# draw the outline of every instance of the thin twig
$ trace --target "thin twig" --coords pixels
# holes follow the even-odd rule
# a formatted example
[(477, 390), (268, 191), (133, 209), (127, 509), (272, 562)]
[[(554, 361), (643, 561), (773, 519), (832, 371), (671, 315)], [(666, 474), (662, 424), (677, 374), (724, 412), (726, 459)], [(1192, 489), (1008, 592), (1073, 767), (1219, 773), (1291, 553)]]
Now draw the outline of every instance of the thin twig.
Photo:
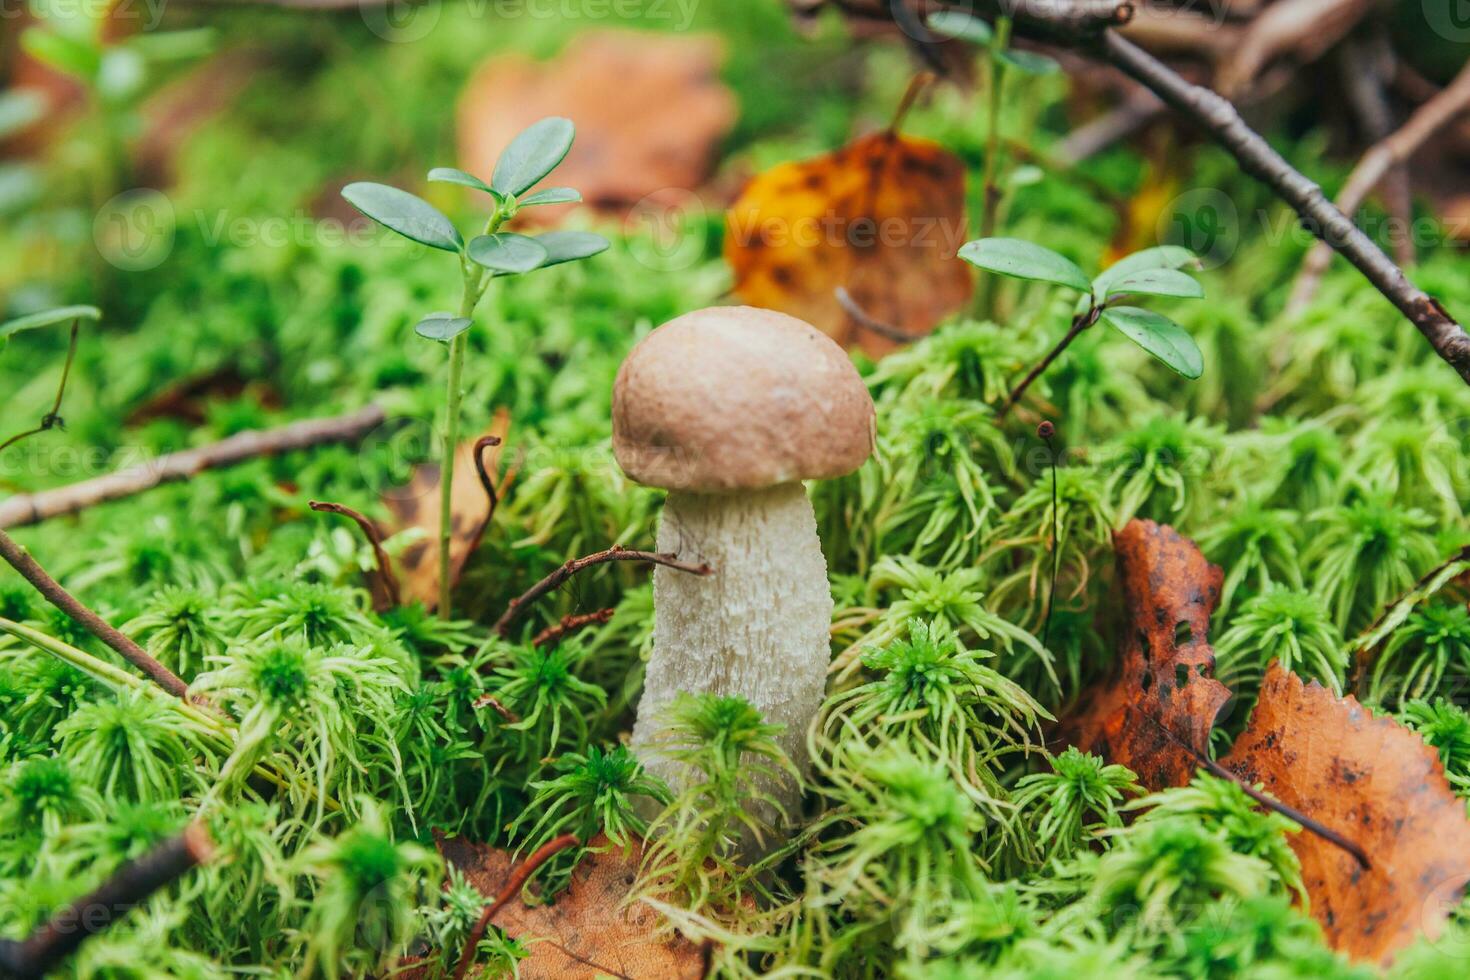
[(1322, 194), (1321, 188), (1292, 167), (1264, 138), (1252, 130), (1229, 101), (1210, 89), (1190, 82), (1111, 28), (1128, 22), (1134, 10), (1133, 3), (1110, 0), (1058, 4), (1053, 0), (992, 0), (986, 5), (1000, 12), (986, 15), (992, 19), (1000, 14), (1011, 16), (1021, 33), (1078, 48), (1108, 63), (1152, 91), (1177, 112), (1201, 126), (1210, 136), (1233, 156), (1243, 171), (1261, 182), (1292, 207), (1306, 227), (1349, 260), (1418, 329), (1435, 350), (1470, 385), (1470, 337), (1436, 300), (1417, 287), (1381, 249)]
[(532, 639), (532, 646), (541, 647), (558, 643), (568, 635), (594, 625), (603, 625), (610, 621), (615, 613), (615, 608), (606, 608), (587, 613), (564, 615), (560, 621), (545, 628)]
[(65, 391), (77, 349), (80, 325), (80, 318), (73, 320), (71, 327), (68, 350), (56, 396), (51, 410), (43, 416), (37, 427), (14, 435), (0, 444), (0, 452), (30, 436), (64, 426), (60, 411)]
[(55, 969), (89, 937), (101, 931), (153, 894), (191, 869), (209, 860), (214, 851), (214, 844), (202, 823), (193, 823), (177, 836), (160, 844), (144, 855), (123, 865), (97, 889), (59, 912), (23, 941), (0, 940), (0, 973), (18, 978), (41, 978)]
[[(1373, 146), (1365, 153), (1347, 179), (1337, 198), (1337, 209), (1350, 215), (1359, 208), (1366, 197), (1394, 167), (1405, 164), (1424, 142), (1470, 107), (1470, 64), (1467, 64), (1447, 87), (1419, 107), (1399, 129)], [(1317, 244), (1308, 254), (1299, 273), (1286, 308), (1288, 312), (1299, 311), (1310, 303), (1330, 262), (1331, 250), (1324, 244)]]
[(495, 631), (502, 637), (507, 636), (511, 626), (531, 603), (557, 588), (572, 576), (586, 568), (602, 563), (618, 561), (631, 561), (646, 562), (697, 575), (710, 575), (713, 570), (707, 563), (695, 564), (678, 560), (674, 554), (629, 550), (615, 544), (611, 548), (583, 557), (569, 560), (534, 585), (519, 597), (512, 600), (495, 624)]
[(468, 936), (459, 961), (453, 975), (454, 980), (463, 980), (473, 962), (477, 948), (495, 915), (520, 892), (528, 878), (548, 860), (562, 851), (579, 844), (576, 834), (566, 833), (544, 844), (511, 871), (506, 883), (491, 904), (487, 905)]
[(1179, 738), (1159, 720), (1135, 705), (1126, 705), (1151, 722), (1169, 739), (1189, 752), (1199, 764), (1213, 775), (1236, 784), (1251, 798), (1268, 809), (1278, 813), (1297, 823), (1306, 830), (1344, 850), (1356, 859), (1363, 870), (1370, 870), (1371, 864), (1368, 855), (1359, 845), (1314, 819), (1251, 785), (1239, 775), (1222, 766), (1199, 749)]
[(1159, 95), (1169, 105), (1207, 130), (1236, 160), (1245, 172), (1265, 184), (1294, 209), (1311, 231), (1346, 257), (1423, 335), (1439, 355), (1470, 384), (1470, 337), (1434, 298), (1418, 289), (1380, 248), (1324, 196), (1319, 186), (1294, 169), (1266, 140), (1247, 126), (1233, 105), (1212, 90), (1187, 81), (1150, 54), (1110, 30), (1104, 31), (1094, 47), (1100, 56)]
[(502, 446), (502, 439), (496, 435), (483, 435), (474, 443), (472, 455), (475, 467), (483, 489), (489, 501), (489, 511), (492, 516), (499, 503), (499, 497), (494, 482), (487, 471), (484, 458), (484, 449)]
[(383, 423), (385, 417), (382, 408), (372, 405), (341, 416), (299, 421), (271, 430), (243, 432), (212, 444), (162, 456), (148, 462), (89, 480), (36, 493), (12, 496), (0, 503), (0, 529), (35, 524), (52, 517), (75, 513), (95, 505), (133, 495), (169, 482), (187, 479), (205, 470), (228, 466), (251, 458), (296, 450), (328, 443), (356, 441)]
[[(1395, 59), (1386, 37), (1378, 36), (1371, 43), (1351, 38), (1340, 48), (1345, 95), (1369, 142), (1376, 143), (1390, 136), (1397, 125), (1387, 90), (1387, 79)], [(1402, 267), (1412, 266), (1417, 258), (1412, 228), (1413, 214), (1412, 187), (1407, 163), (1399, 163), (1390, 168), (1381, 184), (1381, 194), (1385, 208), (1402, 233), (1396, 233), (1392, 224), (1388, 229), (1393, 258)]]
[(310, 509), (316, 512), (334, 513), (349, 518), (359, 527), (371, 546), (374, 556), (378, 581), (391, 607), (402, 606), (400, 586), (389, 557), (383, 547), (382, 537), (376, 525), (364, 515), (356, 510), (340, 503), (313, 500), (309, 502)]
[(0, 529), (0, 555), (53, 605), (65, 613), (172, 695), (188, 701), (187, 684), (160, 662), (70, 594), (40, 566), (26, 549)]
[(838, 303), (858, 327), (900, 344), (906, 344), (922, 339), (923, 335), (910, 332), (896, 326), (875, 319), (863, 308), (844, 286), (837, 286), (833, 293)]
[(1165, 105), (1147, 89), (1135, 89), (1123, 102), (1102, 115), (1075, 129), (1059, 143), (1053, 152), (1054, 159), (1060, 164), (1071, 167), (1082, 163), (1116, 143), (1128, 137), (1161, 115), (1166, 109)]
[(490, 694), (482, 694), (471, 704), (472, 708), (477, 709), (488, 706), (503, 718), (508, 724), (518, 724), (522, 719), (513, 711), (507, 707), (496, 697)]
[(1016, 405), (1029, 387), (1072, 342), (1084, 331), (1095, 324), (1102, 311), (1101, 307), (1092, 304), (1089, 309), (1076, 315), (1073, 319), (1069, 331), (1031, 370), (1011, 392), (1001, 406), (997, 414), (1004, 416)]

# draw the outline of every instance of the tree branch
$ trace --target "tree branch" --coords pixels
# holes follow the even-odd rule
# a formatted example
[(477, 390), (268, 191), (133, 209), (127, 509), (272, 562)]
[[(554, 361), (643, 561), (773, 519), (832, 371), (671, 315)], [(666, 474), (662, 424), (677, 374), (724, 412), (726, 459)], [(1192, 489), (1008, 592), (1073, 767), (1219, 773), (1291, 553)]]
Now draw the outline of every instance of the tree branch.
[(575, 574), (593, 565), (616, 561), (638, 561), (656, 564), (697, 575), (709, 575), (714, 570), (707, 564), (694, 564), (680, 561), (673, 554), (629, 550), (615, 544), (611, 548), (583, 557), (569, 560), (534, 585), (519, 597), (512, 600), (497, 621), (494, 628), (498, 635), (506, 637), (511, 626), (531, 603), (557, 588)]
[(402, 606), (400, 586), (390, 560), (383, 548), (381, 535), (374, 523), (361, 513), (340, 503), (320, 501), (310, 501), (309, 506), (312, 511), (338, 514), (347, 517), (356, 523), (368, 541), (373, 551), (377, 572), (377, 577), (385, 597), (392, 607)]
[(188, 701), (187, 684), (160, 662), (70, 594), (38, 564), (26, 549), (0, 529), (0, 555), (53, 605), (65, 613), (172, 695)]
[(615, 608), (605, 608), (587, 613), (565, 615), (558, 623), (550, 625), (535, 635), (532, 641), (532, 646), (541, 647), (558, 643), (568, 635), (593, 625), (603, 625), (610, 621), (615, 613)]
[(214, 850), (213, 842), (203, 824), (193, 823), (177, 836), (156, 846), (153, 850), (119, 868), (110, 879), (90, 894), (67, 907), (22, 941), (0, 941), (0, 972), (18, 978), (41, 978), (52, 971), (90, 936), (101, 931), (157, 891), (193, 868), (209, 860)]
[(1321, 188), (1297, 171), (1262, 137), (1249, 128), (1231, 104), (1212, 90), (1190, 83), (1148, 53), (1111, 31), (1104, 31), (1095, 47), (1100, 56), (1157, 94), (1174, 109), (1199, 124), (1234, 157), (1245, 172), (1264, 183), (1295, 210), (1306, 227), (1349, 260), (1423, 334), (1438, 354), (1470, 384), (1470, 337), (1437, 301), (1415, 286), (1382, 250), (1322, 194)]
[(0, 529), (36, 524), (51, 517), (75, 513), (94, 505), (130, 496), (169, 482), (184, 480), (204, 470), (229, 466), (247, 459), (329, 443), (356, 441), (381, 424), (385, 417), (382, 408), (372, 405), (341, 416), (299, 421), (274, 429), (241, 433), (212, 444), (158, 457), (152, 461), (89, 480), (49, 490), (12, 496), (0, 503)]
[(1103, 0), (1067, 3), (1062, 0), (991, 0), (1000, 12), (1013, 16), (1020, 33), (1080, 49), (1109, 63), (1156, 94), (1175, 111), (1198, 124), (1236, 159), (1243, 171), (1268, 186), (1297, 213), (1303, 224), (1319, 238), (1345, 256), (1427, 339), (1436, 352), (1470, 385), (1470, 337), (1436, 300), (1411, 283), (1399, 267), (1325, 197), (1318, 186), (1293, 168), (1264, 138), (1249, 128), (1231, 103), (1211, 89), (1190, 83), (1159, 60), (1111, 29), (1127, 23), (1134, 10), (1132, 3)]
[[(1366, 197), (1392, 169), (1405, 163), (1424, 142), (1470, 107), (1470, 64), (1466, 64), (1449, 85), (1419, 107), (1399, 129), (1370, 148), (1363, 156), (1348, 177), (1337, 198), (1337, 208), (1346, 215), (1355, 212)], [(1324, 244), (1316, 244), (1304, 261), (1286, 308), (1290, 312), (1299, 311), (1310, 303), (1330, 261), (1332, 251)]]

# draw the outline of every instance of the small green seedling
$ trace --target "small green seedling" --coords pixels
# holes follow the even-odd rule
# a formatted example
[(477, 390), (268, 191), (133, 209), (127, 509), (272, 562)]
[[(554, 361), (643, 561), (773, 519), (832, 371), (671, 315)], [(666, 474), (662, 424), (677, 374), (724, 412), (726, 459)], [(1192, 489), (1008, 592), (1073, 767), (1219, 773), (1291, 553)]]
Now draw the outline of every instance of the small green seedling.
[(168, 65), (195, 60), (213, 51), (216, 32), (211, 28), (158, 31), (152, 23), (125, 38), (109, 38), (107, 28), (112, 4), (39, 3), (30, 5), (39, 22), (23, 29), (19, 45), (29, 56), (80, 84), (96, 116), (87, 130), (96, 143), (100, 201), (130, 182), (130, 160), (124, 146), (142, 129), (140, 107), (161, 70)]
[(76, 305), (41, 311), (0, 323), (0, 354), (7, 348), (11, 336), (24, 332), (70, 322), (71, 326), (68, 351), (56, 397), (51, 409), (35, 428), (23, 431), (0, 442), (1, 451), (25, 438), (63, 425), (60, 409), (71, 367), (75, 357), (80, 324), (84, 320), (95, 321), (101, 319), (101, 311), (94, 306)]
[(488, 194), (494, 204), (481, 234), (466, 241), (448, 218), (430, 203), (404, 190), (377, 183), (359, 182), (346, 185), (341, 195), (364, 215), (408, 239), (458, 256), (463, 286), (459, 311), (429, 313), (414, 327), (418, 336), (449, 345), (449, 369), (441, 476), (441, 520), (439, 566), (439, 614), (446, 619), (451, 615), (449, 544), (452, 533), (451, 492), (459, 416), (466, 337), (476, 308), (491, 281), (593, 256), (610, 247), (601, 235), (580, 231), (552, 231), (535, 237), (500, 230), (524, 207), (579, 202), (582, 195), (572, 188), (552, 187), (531, 191), (562, 162), (574, 142), (574, 125), (568, 118), (549, 117), (532, 124), (512, 141), (498, 160), (489, 183), (454, 167), (431, 169), (428, 180), (459, 185)]
[(1181, 270), (1199, 263), (1191, 251), (1175, 245), (1156, 246), (1125, 257), (1091, 280), (1075, 263), (1060, 254), (1032, 242), (1008, 238), (984, 238), (967, 243), (958, 252), (959, 257), (982, 269), (1008, 277), (1057, 285), (1081, 293), (1069, 332), (1009, 395), (1004, 407), (1013, 406), (1033, 381), (1084, 330), (1103, 320), (1182, 376), (1196, 380), (1203, 372), (1203, 356), (1192, 338), (1179, 324), (1156, 312), (1120, 302), (1136, 295), (1202, 299), (1204, 291), (1196, 279)]
[[(986, 147), (984, 158), (981, 234), (986, 239), (994, 234), (1004, 194), (1000, 172), (1001, 155), (1000, 115), (1008, 69), (1033, 77), (1054, 74), (1060, 71), (1060, 64), (1047, 56), (1010, 47), (1012, 20), (1006, 16), (996, 17), (994, 27), (987, 21), (959, 9), (934, 12), (927, 20), (927, 26), (937, 34), (972, 43), (978, 47), (983, 56), (987, 93), (985, 129)], [(1013, 188), (1035, 181), (1040, 175), (1034, 168), (1018, 168), (1005, 182)], [(987, 317), (991, 315), (993, 296), (987, 284), (981, 295), (980, 308)]]

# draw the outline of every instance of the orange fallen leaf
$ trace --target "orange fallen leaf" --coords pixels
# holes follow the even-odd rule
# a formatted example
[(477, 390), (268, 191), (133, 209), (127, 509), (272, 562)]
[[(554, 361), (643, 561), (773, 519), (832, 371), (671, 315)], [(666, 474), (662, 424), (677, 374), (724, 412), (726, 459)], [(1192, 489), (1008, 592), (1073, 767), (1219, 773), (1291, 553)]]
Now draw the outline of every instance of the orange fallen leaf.
[(887, 131), (865, 136), (838, 150), (809, 160), (781, 164), (754, 178), (728, 212), (724, 253), (735, 274), (735, 292), (747, 304), (779, 310), (807, 320), (844, 345), (878, 357), (897, 346), (895, 341), (863, 329), (838, 303), (834, 290), (843, 286), (870, 317), (912, 335), (924, 335), (967, 302), (974, 286), (967, 266), (955, 257), (967, 236), (964, 188), (965, 170), (961, 161), (936, 143)]
[(1436, 752), (1416, 734), (1388, 717), (1375, 717), (1353, 697), (1340, 698), (1314, 681), (1308, 684), (1276, 662), (1267, 670), (1251, 720), (1222, 764), (1248, 782), (1262, 784), (1266, 792), (1356, 842), (1371, 858), (1368, 871), (1341, 848), (1307, 832), (1291, 835), (1290, 843), (1300, 862), (1313, 916), (1333, 947), (1355, 959), (1385, 964), (1422, 934), (1437, 938), (1470, 881), (1470, 826), (1465, 803), (1453, 794)]
[(1187, 784), (1199, 766), (1193, 749), (1205, 753), (1215, 719), (1231, 692), (1211, 675), (1215, 657), (1207, 638), (1210, 618), (1219, 600), (1222, 570), (1205, 559), (1196, 546), (1167, 525), (1134, 519), (1114, 535), (1118, 579), (1125, 603), (1123, 651), (1114, 677), (1083, 692), (1076, 711), (1064, 718), (1057, 732), (1064, 741), (1133, 769), (1142, 784), (1154, 790)]
[[(518, 899), (507, 904), (492, 921), (509, 935), (526, 942), (531, 955), (518, 966), (522, 980), (593, 980), (610, 976), (666, 980), (696, 980), (705, 974), (705, 952), (701, 946), (664, 926), (656, 912), (645, 904), (625, 901), (641, 860), (641, 843), (626, 852), (600, 835), (590, 845), (599, 851), (584, 858), (573, 874), (569, 886), (548, 905), (528, 906)], [(502, 888), (517, 860), (508, 852), (466, 840), (436, 836), (436, 843), (446, 862), (458, 868), (483, 895), (494, 895)]]
[[(553, 183), (578, 189), (589, 206), (618, 214), (657, 191), (697, 188), (712, 172), (719, 143), (732, 127), (737, 113), (735, 98), (718, 76), (723, 51), (718, 37), (696, 34), (666, 35), (620, 30), (603, 30), (580, 33), (552, 62), (537, 62), (516, 53), (496, 55), (479, 68), (468, 83), (457, 110), (460, 165), (470, 172), (489, 176), (500, 153), (517, 133), (542, 117), (555, 114), (573, 119), (578, 137), (566, 160), (557, 169)], [(548, 221), (568, 210), (564, 207), (536, 207), (523, 212), (525, 220)]]
[[(385, 493), (382, 498), (397, 526), (389, 534), (417, 527), (425, 534), (406, 548), (394, 563), (405, 600), (418, 600), (430, 611), (437, 607), (439, 588), (438, 552), (441, 521), (440, 496), (440, 465), (426, 462), (415, 469), (408, 484)], [(491, 516), (491, 503), (478, 474), (474, 456), (477, 439), (458, 445), (451, 489), (452, 503), (451, 578), (457, 584), (471, 555), (478, 546)], [(484, 451), (485, 469), (494, 479), (509, 427), (509, 415), (501, 410), (486, 434), (500, 438), (500, 444)], [(495, 481), (497, 493), (503, 496), (511, 479), (507, 476)]]

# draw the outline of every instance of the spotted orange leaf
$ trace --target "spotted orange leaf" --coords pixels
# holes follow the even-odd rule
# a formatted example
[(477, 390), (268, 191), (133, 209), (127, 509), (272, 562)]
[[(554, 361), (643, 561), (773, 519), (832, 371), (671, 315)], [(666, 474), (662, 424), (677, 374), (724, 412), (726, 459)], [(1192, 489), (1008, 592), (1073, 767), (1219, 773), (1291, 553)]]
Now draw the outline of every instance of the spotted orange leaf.
[(843, 286), (869, 316), (914, 336), (929, 333), (942, 318), (961, 308), (972, 294), (972, 275), (955, 254), (967, 237), (962, 161), (932, 141), (883, 132), (863, 137), (834, 152), (807, 160), (782, 164), (755, 177), (728, 211), (724, 253), (735, 274), (735, 293), (748, 304), (779, 310), (807, 320), (843, 344), (880, 357), (897, 343), (860, 326), (837, 302), (834, 290)]

